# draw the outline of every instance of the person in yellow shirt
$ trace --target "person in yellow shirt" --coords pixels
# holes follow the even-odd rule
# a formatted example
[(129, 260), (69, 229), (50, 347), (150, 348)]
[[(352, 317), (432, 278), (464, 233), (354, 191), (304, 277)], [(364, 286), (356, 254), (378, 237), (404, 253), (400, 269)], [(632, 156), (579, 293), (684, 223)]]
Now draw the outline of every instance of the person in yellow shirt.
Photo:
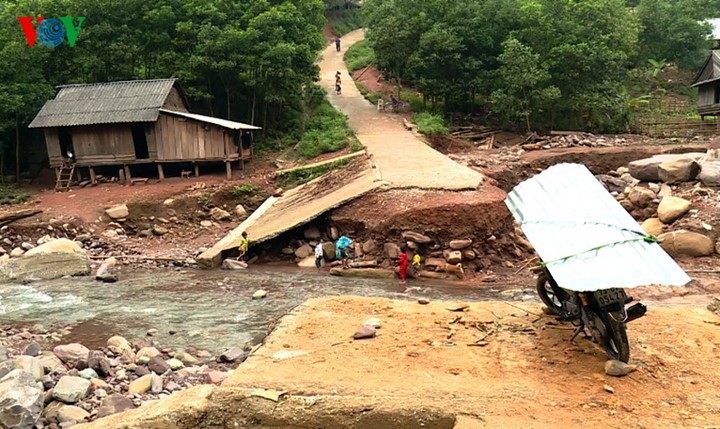
[(240, 254), (237, 259), (240, 260), (244, 260), (244, 258), (247, 253), (249, 247), (250, 241), (247, 232), (244, 231), (241, 236), (240, 240), (239, 251), (240, 249)]
[(415, 278), (417, 278), (419, 273), (421, 261), (421, 257), (420, 257), (419, 253), (415, 253), (412, 260), (412, 267)]

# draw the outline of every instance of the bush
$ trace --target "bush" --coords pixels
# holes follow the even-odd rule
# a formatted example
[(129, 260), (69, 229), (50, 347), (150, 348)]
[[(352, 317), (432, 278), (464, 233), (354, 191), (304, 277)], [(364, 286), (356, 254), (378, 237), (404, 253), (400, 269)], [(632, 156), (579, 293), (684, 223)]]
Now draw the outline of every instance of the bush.
[(346, 52), (344, 56), (344, 60), (348, 68), (351, 73), (364, 68), (373, 63), (375, 60), (374, 52), (366, 40), (362, 40), (351, 46)]
[(370, 91), (369, 89), (359, 82), (355, 80), (355, 84), (359, 91), (368, 101), (374, 105), (377, 105), (378, 100), (381, 98), (381, 94), (374, 92)]
[(253, 184), (248, 183), (238, 186), (234, 186), (232, 190), (232, 194), (237, 197), (242, 197), (255, 195), (260, 189), (259, 187)]
[(15, 204), (21, 204), (27, 202), (29, 198), (29, 194), (26, 192), (20, 190), (14, 186), (10, 185), (2, 185), (0, 188), (0, 205)]
[(353, 142), (350, 147), (350, 148), (352, 152), (356, 152), (364, 149), (364, 146), (356, 137)]
[(333, 34), (340, 36), (344, 35), (350, 32), (363, 27), (364, 23), (361, 9), (357, 8), (353, 9), (349, 9), (336, 12), (327, 12), (327, 19)]
[(312, 110), (305, 131), (298, 145), (300, 155), (305, 158), (313, 158), (322, 154), (340, 150), (348, 146), (349, 139), (352, 135), (347, 123), (347, 118), (333, 107), (327, 100), (323, 100), (319, 106)]
[(426, 110), (425, 104), (421, 95), (411, 91), (406, 91), (400, 90), (400, 100), (406, 102), (409, 106), (411, 111), (416, 112), (422, 112)]
[(414, 114), (412, 119), (414, 123), (418, 125), (418, 131), (423, 134), (427, 135), (438, 134), (447, 134), (449, 130), (445, 123), (444, 119), (438, 115), (425, 112)]

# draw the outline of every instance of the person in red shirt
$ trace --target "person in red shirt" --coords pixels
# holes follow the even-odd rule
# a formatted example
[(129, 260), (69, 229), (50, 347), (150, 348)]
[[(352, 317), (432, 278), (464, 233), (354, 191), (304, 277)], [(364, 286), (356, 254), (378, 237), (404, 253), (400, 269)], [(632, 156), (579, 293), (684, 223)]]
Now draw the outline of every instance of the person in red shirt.
[(401, 285), (406, 283), (406, 277), (408, 266), (408, 260), (407, 247), (403, 244), (400, 249), (401, 251), (399, 258), (399, 273), (401, 281)]

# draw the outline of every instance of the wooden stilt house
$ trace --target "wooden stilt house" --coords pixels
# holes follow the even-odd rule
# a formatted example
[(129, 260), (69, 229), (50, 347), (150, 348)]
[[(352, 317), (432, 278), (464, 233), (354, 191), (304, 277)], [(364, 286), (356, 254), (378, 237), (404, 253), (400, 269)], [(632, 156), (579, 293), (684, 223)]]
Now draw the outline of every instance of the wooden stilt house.
[(236, 162), (244, 170), (244, 162), (252, 158), (252, 141), (242, 136), (260, 128), (242, 123), (190, 113), (185, 95), (176, 79), (160, 79), (60, 86), (55, 98), (46, 103), (31, 123), (29, 128), (43, 128), (50, 164), (59, 171), (68, 152), (73, 155), (75, 168), (88, 167), (91, 180), (96, 178), (94, 167), (114, 165), (123, 167), (126, 179), (131, 180), (131, 166), (139, 164), (156, 163), (160, 179), (164, 178), (163, 163), (193, 162), (197, 176), (199, 162), (225, 162), (228, 179), (232, 177), (232, 164)]

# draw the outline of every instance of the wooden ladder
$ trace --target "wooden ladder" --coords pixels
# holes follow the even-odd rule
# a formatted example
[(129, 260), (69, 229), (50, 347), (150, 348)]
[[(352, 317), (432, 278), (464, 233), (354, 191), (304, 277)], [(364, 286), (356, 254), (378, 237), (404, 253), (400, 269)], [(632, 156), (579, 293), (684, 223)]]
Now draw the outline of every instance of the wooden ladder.
[(69, 190), (72, 179), (74, 173), (75, 163), (71, 164), (62, 164), (60, 168), (56, 184), (55, 190), (58, 191)]

